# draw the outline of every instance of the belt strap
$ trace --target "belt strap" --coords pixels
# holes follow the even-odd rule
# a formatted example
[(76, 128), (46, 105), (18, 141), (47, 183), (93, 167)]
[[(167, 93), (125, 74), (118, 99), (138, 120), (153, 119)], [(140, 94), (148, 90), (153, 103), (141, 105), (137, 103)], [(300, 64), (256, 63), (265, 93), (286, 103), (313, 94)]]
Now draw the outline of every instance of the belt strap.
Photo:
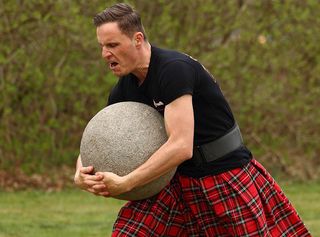
[(243, 145), (243, 141), (240, 130), (237, 124), (234, 125), (234, 126), (228, 133), (214, 141), (204, 144), (203, 145), (194, 147), (192, 161), (197, 165), (199, 165), (203, 163), (207, 163), (218, 159), (231, 152)]

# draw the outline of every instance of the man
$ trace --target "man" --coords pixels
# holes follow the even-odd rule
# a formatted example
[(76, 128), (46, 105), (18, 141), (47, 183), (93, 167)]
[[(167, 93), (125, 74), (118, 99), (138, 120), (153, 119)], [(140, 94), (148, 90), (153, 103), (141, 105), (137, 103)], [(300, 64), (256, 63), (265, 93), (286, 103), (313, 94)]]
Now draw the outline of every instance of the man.
[(110, 172), (98, 172), (92, 175), (93, 167), (82, 167), (80, 156), (78, 160), (75, 182), (79, 187), (96, 195), (111, 197), (148, 183), (177, 166), (177, 172), (171, 182), (159, 194), (144, 200), (128, 202), (121, 210), (114, 226), (113, 236), (300, 236), (310, 236), (307, 230), (294, 209), (279, 187), (267, 172), (252, 156), (249, 150), (243, 145), (240, 132), (230, 108), (214, 78), (199, 62), (189, 56), (173, 51), (160, 49), (151, 45), (148, 41), (138, 13), (126, 4), (117, 4), (96, 15), (94, 22), (97, 28), (97, 38), (102, 50), (102, 56), (114, 74), (120, 78), (109, 97), (109, 104), (125, 101), (135, 101), (147, 104), (158, 110), (164, 117), (168, 140), (145, 163), (129, 174), (122, 177)]

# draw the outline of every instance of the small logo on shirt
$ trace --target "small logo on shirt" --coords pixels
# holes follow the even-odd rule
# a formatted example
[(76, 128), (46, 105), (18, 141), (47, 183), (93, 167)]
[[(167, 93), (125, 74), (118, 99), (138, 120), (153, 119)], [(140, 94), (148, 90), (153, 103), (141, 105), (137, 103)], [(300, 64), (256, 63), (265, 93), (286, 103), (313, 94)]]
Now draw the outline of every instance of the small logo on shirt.
[(153, 100), (153, 103), (156, 108), (164, 105), (164, 103), (162, 101), (156, 102)]

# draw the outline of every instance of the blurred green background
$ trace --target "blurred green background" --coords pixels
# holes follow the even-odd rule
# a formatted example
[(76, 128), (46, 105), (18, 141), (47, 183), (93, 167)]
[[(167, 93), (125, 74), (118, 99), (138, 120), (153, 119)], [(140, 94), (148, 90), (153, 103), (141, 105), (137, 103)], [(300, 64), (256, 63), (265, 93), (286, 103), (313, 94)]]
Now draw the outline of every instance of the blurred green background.
[[(112, 226), (122, 202), (111, 199), (98, 198), (80, 191), (72, 186), (74, 167), (79, 151), (81, 135), (89, 119), (105, 106), (109, 92), (117, 80), (108, 70), (102, 60), (92, 21), (93, 15), (118, 1), (52, 0), (0, 0), (0, 198), (0, 215), (7, 218), (0, 218), (0, 237), (55, 236), (100, 236), (111, 233)], [(254, 155), (277, 179), (314, 235), (320, 235), (319, 215), (320, 145), (320, 109), (320, 30), (320, 2), (316, 0), (214, 0), (174, 0), (137, 0), (128, 2), (140, 11), (150, 42), (157, 46), (182, 51), (196, 58), (206, 66), (216, 78), (232, 107), (243, 134), (247, 146), (252, 150)], [(25, 190), (18, 192), (3, 192)]]
[[(214, 1), (202, 0), (187, 1), (183, 0), (127, 1), (140, 11), (150, 42), (161, 47), (179, 50), (188, 54), (202, 62), (218, 80), (231, 105), (242, 130), (245, 141), (257, 159), (264, 164), (273, 175), (286, 180), (315, 180), (319, 178), (320, 133), (320, 111), (318, 107), (320, 103), (320, 43), (319, 19), (320, 4), (318, 0), (295, 1), (218, 0)], [(79, 150), (81, 135), (89, 119), (106, 105), (108, 93), (117, 80), (108, 70), (101, 58), (92, 21), (93, 16), (117, 1), (84, 1), (48, 0), (8, 1), (0, 0), (0, 177), (5, 177), (9, 173), (18, 173), (23, 180), (32, 175), (31, 185), (44, 174), (46, 178), (56, 175), (58, 180), (74, 166)], [(1, 181), (2, 186), (6, 186), (5, 181)]]

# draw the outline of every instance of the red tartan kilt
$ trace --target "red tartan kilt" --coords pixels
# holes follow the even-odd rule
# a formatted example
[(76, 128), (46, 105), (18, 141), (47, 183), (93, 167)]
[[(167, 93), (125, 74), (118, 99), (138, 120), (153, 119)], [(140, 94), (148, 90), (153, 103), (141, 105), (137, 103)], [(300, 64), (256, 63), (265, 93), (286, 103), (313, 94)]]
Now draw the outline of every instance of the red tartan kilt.
[(113, 236), (142, 236), (146, 237), (167, 236), (183, 237), (198, 236), (270, 236), (274, 237), (279, 236), (295, 236), (300, 237), (311, 236), (291, 204), (275, 181), (259, 163), (254, 159), (243, 168), (239, 168), (217, 175), (200, 178), (192, 178), (176, 174), (169, 185), (157, 195), (149, 199), (129, 202), (120, 210), (118, 218), (114, 225)]

